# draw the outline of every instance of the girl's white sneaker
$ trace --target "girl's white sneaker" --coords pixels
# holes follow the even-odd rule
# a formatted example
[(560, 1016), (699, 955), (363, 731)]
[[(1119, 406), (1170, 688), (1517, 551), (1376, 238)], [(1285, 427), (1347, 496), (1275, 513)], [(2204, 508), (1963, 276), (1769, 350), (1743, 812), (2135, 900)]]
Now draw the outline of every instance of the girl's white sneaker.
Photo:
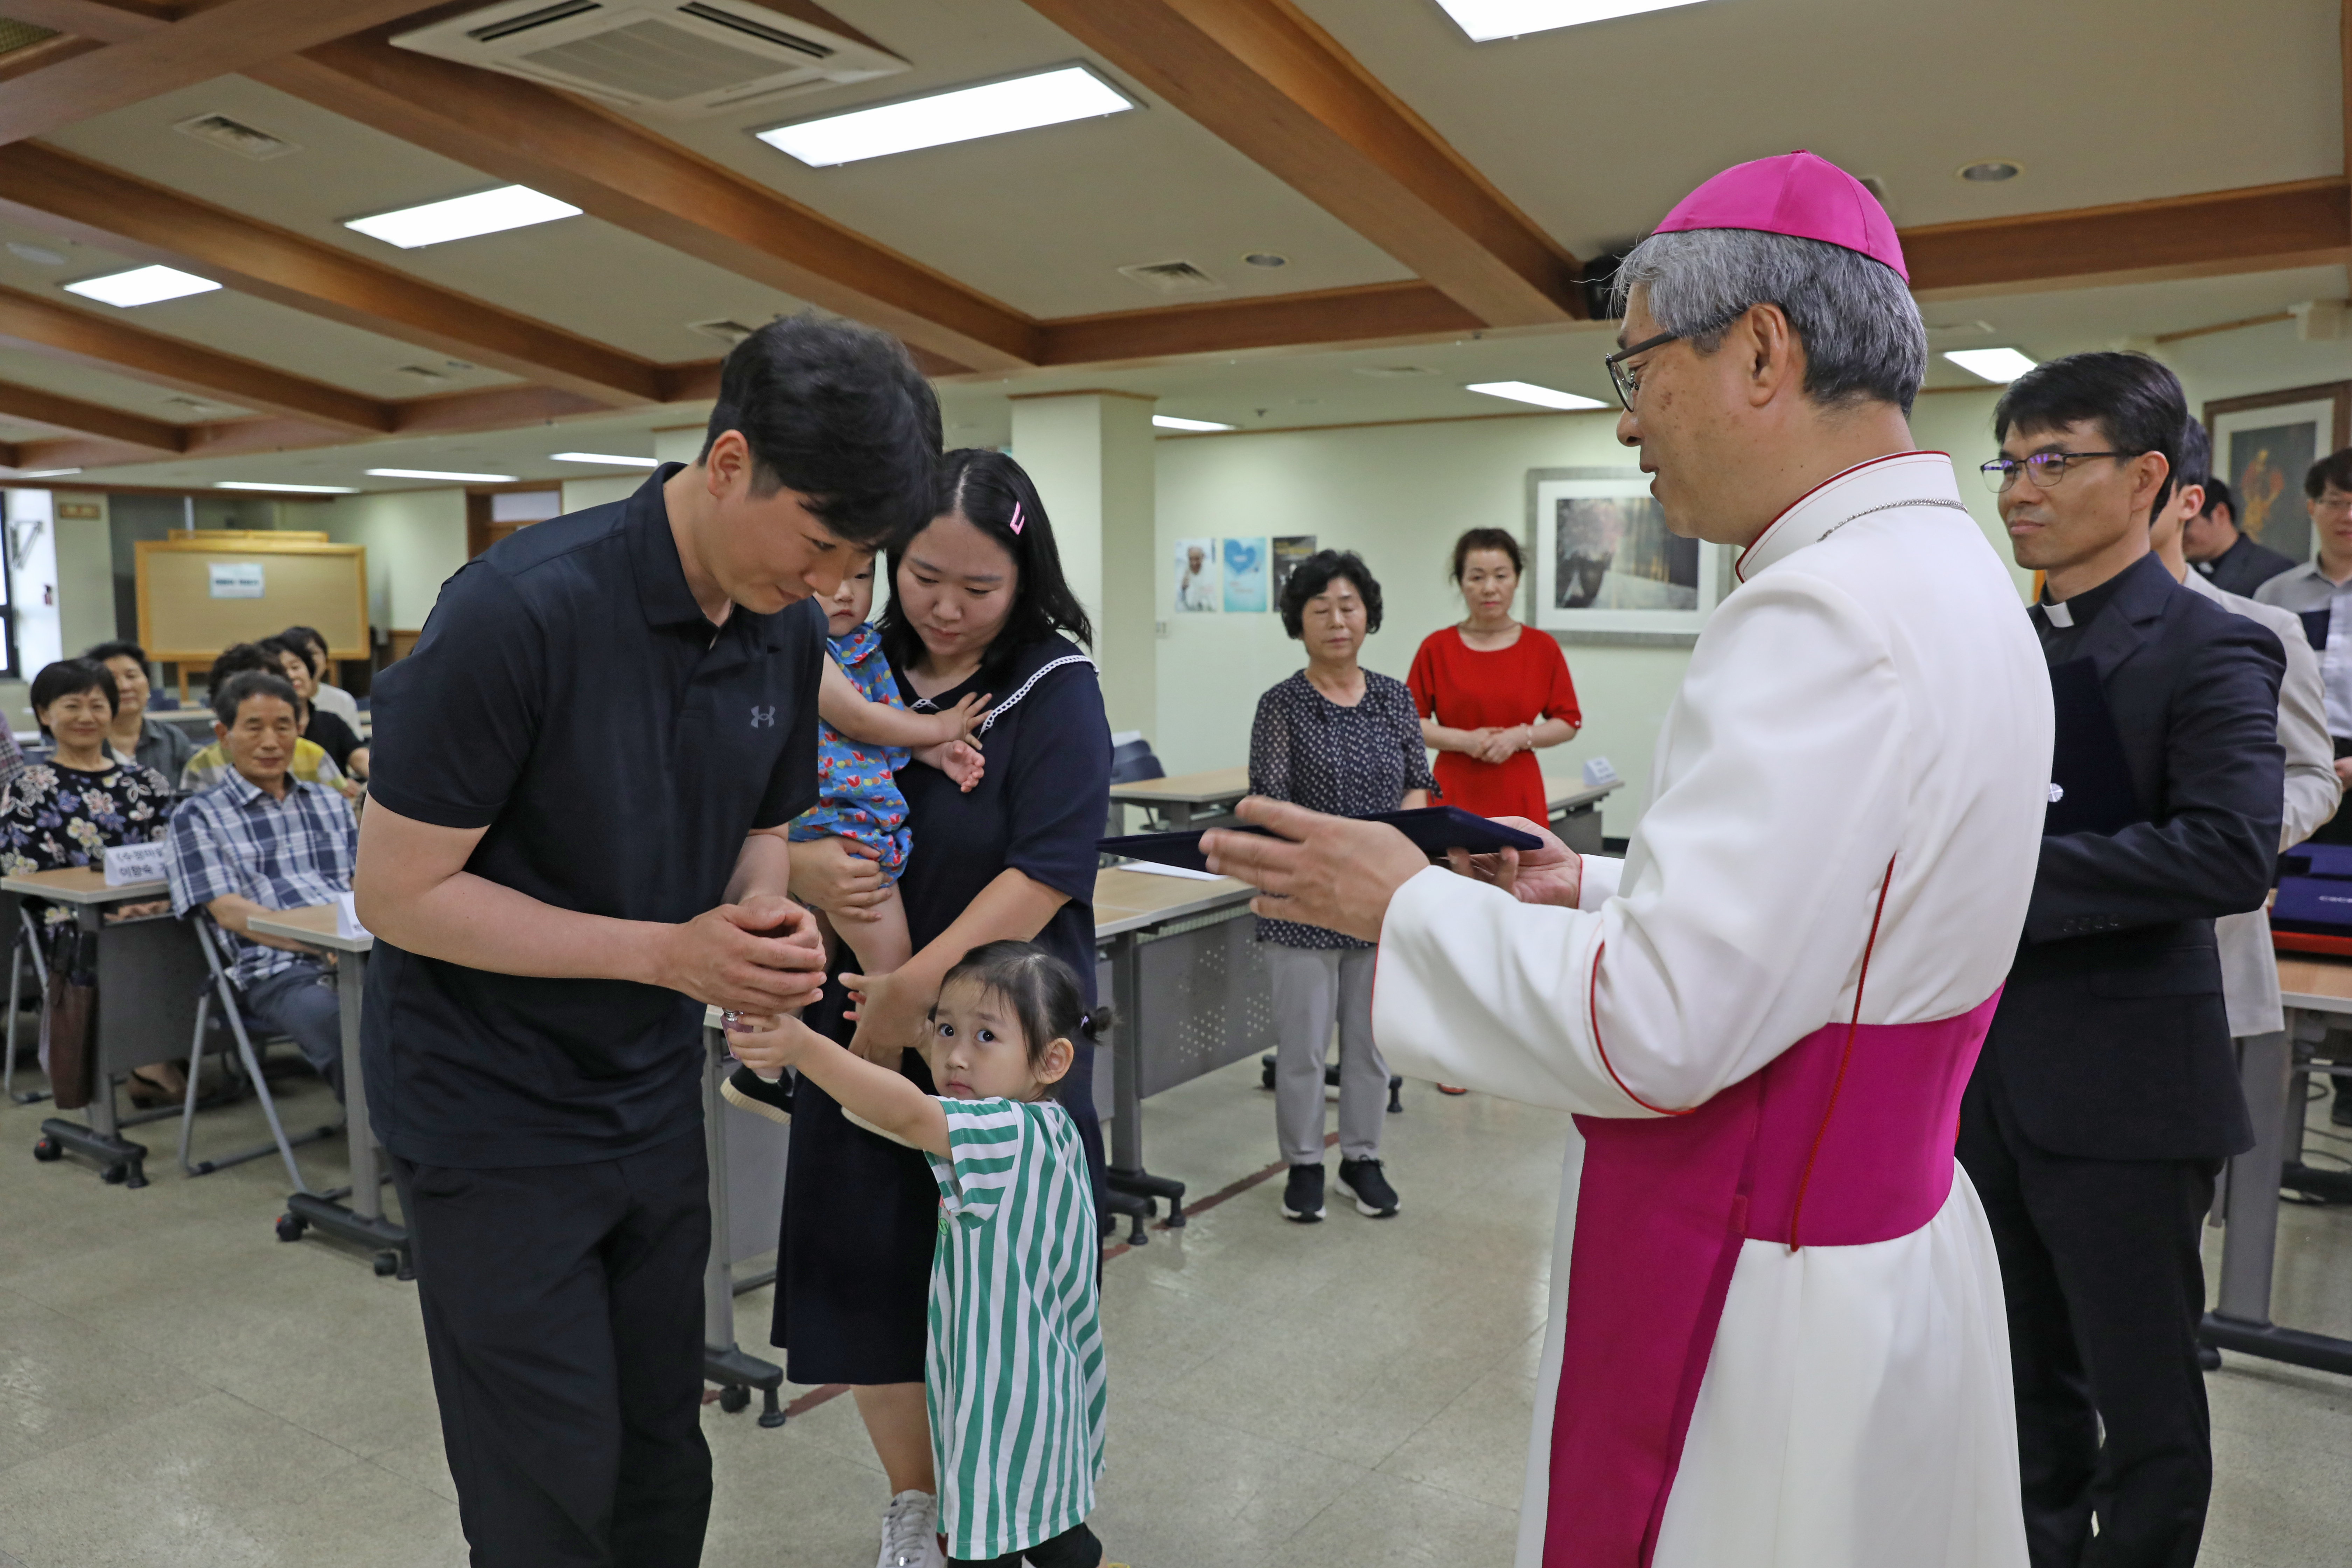
[(911, 1489), (896, 1494), (886, 1508), (883, 1517), (881, 1545), (876, 1568), (945, 1568), (946, 1559), (938, 1536), (938, 1499), (932, 1493)]

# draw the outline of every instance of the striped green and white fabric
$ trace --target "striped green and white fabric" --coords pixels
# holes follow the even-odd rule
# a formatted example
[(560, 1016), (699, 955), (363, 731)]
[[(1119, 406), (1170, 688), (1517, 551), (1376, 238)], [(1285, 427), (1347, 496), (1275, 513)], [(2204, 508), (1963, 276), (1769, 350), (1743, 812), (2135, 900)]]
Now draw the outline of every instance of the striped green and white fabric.
[(1097, 1276), (1100, 1243), (1090, 1181), (1076, 1123), (1056, 1102), (941, 1099), (949, 1127), (950, 1155), (929, 1157), (943, 1199), (929, 1290), (927, 1392), (948, 1555), (985, 1561), (1036, 1545), (1083, 1522), (1091, 1510), (1104, 1454), (1106, 1394)]

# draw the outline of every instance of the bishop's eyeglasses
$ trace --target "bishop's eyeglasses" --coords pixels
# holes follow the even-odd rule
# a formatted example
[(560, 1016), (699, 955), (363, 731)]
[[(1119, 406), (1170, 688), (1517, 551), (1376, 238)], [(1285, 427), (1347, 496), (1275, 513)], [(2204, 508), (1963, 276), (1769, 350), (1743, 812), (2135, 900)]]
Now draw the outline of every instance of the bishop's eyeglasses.
[(1605, 357), (1603, 363), (1623, 409), (1630, 414), (1640, 389), (1640, 370), (1624, 363), (1633, 358), (1678, 340), (1681, 333), (1664, 332)]
[(1988, 488), (1996, 494), (2005, 492), (2014, 485), (2019, 470), (2029, 471), (2036, 488), (2048, 491), (2062, 482), (2071, 464), (2096, 458), (2126, 459), (2141, 454), (2113, 451), (2076, 452), (2054, 450), (2037, 452), (2022, 459), (2000, 457), (1979, 466)]

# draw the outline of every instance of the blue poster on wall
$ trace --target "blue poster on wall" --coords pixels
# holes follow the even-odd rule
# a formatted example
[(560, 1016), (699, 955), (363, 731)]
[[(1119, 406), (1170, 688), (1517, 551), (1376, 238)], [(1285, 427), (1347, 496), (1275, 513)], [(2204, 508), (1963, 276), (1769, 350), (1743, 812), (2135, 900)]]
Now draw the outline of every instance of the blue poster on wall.
[(1267, 582), (1267, 542), (1264, 537), (1250, 539), (1225, 538), (1222, 542), (1223, 555), (1223, 607), (1226, 612), (1265, 612), (1269, 606)]

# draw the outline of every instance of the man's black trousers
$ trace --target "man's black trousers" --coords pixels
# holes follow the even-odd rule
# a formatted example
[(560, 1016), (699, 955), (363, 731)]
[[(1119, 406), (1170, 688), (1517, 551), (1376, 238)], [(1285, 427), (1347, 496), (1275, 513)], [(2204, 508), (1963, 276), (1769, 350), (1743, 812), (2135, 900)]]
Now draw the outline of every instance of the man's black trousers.
[(2197, 1558), (2211, 1484), (2210, 1420), (2195, 1333), (2205, 1297), (2199, 1234), (2215, 1188), (2216, 1161), (2106, 1161), (2054, 1156), (2028, 1142), (2009, 1113), (1992, 1063), (1980, 1064), (1963, 1100), (1958, 1154), (1986, 1210), (2001, 1268), (2011, 1351), (2026, 1532), (2032, 1568), (2191, 1568)]
[(419, 1296), (446, 1451), (475, 1568), (693, 1568), (700, 1556), (712, 1492), (710, 1456), (699, 1426), (703, 1348), (702, 1279), (710, 1240), (706, 1150), (699, 1130), (623, 1159), (550, 1167), (462, 1169), (393, 1162), (415, 1254)]

